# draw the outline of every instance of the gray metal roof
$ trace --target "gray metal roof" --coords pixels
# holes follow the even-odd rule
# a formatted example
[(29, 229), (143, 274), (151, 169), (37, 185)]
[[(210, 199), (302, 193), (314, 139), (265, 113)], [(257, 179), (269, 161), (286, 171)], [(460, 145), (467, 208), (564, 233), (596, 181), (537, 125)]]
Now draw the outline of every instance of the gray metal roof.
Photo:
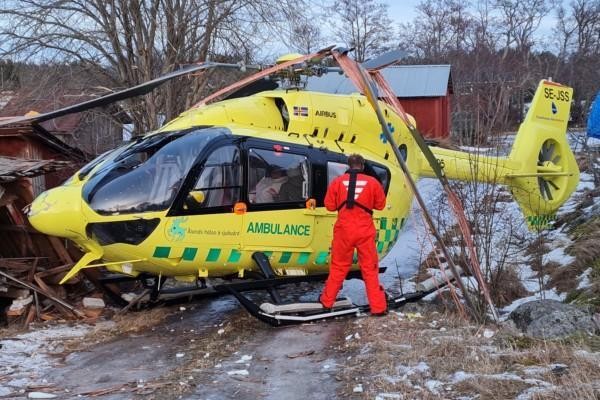
[[(383, 69), (383, 75), (390, 84), (397, 97), (403, 98), (418, 97), (439, 97), (446, 96), (451, 82), (450, 65), (403, 65), (387, 67)], [(307, 90), (338, 94), (344, 94), (355, 93), (358, 91), (351, 82), (343, 75), (336, 73), (329, 73), (321, 77), (309, 77), (306, 88)]]

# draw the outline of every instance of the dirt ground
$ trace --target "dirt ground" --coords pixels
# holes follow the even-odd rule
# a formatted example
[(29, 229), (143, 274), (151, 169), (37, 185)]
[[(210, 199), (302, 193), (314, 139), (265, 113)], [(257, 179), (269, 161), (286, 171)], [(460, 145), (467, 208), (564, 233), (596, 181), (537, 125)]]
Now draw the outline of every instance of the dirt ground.
[[(600, 346), (596, 337), (582, 337), (560, 342), (535, 341), (521, 337), (507, 327), (472, 325), (440, 306), (424, 303), (409, 306), (383, 317), (364, 316), (284, 328), (273, 328), (251, 318), (230, 298), (202, 300), (185, 306), (165, 307), (129, 314), (66, 339), (49, 334), (51, 346), (35, 349), (20, 348), (22, 352), (31, 351), (11, 370), (7, 370), (7, 354), (0, 356), (0, 398), (25, 399), (31, 391), (54, 395), (61, 399), (89, 398), (108, 399), (413, 399), (592, 399), (600, 397)], [(15, 343), (25, 344), (27, 336), (15, 334), (2, 339), (0, 352), (8, 352)]]
[(25, 399), (32, 391), (55, 395), (62, 399), (81, 398), (117, 399), (130, 398), (163, 399), (177, 398), (201, 399), (294, 399), (298, 398), (327, 399), (335, 398), (338, 382), (335, 378), (339, 361), (332, 349), (346, 322), (342, 320), (288, 328), (273, 328), (248, 316), (232, 298), (203, 299), (194, 304), (134, 312), (93, 327), (87, 327), (58, 324), (28, 333), (5, 332), (0, 357), (0, 398)]

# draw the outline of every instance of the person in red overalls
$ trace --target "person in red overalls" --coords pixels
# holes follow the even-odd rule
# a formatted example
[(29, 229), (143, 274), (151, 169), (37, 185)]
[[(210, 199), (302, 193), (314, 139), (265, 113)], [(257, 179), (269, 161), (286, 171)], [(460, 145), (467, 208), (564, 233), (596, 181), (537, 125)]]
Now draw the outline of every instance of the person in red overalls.
[(376, 232), (372, 217), (372, 209), (381, 210), (385, 207), (386, 199), (382, 185), (374, 178), (362, 173), (364, 166), (364, 158), (357, 154), (351, 154), (348, 159), (349, 169), (345, 174), (335, 178), (328, 188), (325, 199), (325, 207), (330, 211), (338, 211), (338, 216), (334, 227), (330, 271), (323, 291), (319, 299), (324, 308), (331, 309), (334, 303), (353, 261), (354, 248), (358, 253), (358, 261), (365, 286), (372, 315), (384, 315), (387, 311), (387, 305), (385, 293), (379, 282), (378, 257), (376, 247)]

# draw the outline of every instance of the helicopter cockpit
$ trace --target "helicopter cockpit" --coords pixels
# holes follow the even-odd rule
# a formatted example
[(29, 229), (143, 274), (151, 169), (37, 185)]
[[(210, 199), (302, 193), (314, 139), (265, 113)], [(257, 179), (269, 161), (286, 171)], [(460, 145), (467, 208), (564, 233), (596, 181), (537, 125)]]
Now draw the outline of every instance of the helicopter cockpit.
[(110, 215), (164, 210), (170, 206), (194, 163), (204, 148), (214, 139), (225, 134), (227, 130), (215, 128), (206, 128), (172, 132), (147, 137), (124, 148), (105, 161), (101, 167), (93, 173), (83, 189), (83, 197), (93, 210), (103, 215)]

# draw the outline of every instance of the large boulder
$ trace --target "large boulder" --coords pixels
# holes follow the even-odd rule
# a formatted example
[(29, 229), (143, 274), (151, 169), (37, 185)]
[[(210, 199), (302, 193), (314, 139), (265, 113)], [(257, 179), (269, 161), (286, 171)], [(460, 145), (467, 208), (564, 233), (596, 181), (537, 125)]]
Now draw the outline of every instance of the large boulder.
[(522, 304), (515, 309), (508, 317), (514, 321), (515, 325), (528, 336), (538, 338), (553, 339), (565, 337), (577, 333), (596, 333), (597, 328), (591, 315), (585, 312), (573, 305), (567, 304), (554, 300), (537, 300)]

